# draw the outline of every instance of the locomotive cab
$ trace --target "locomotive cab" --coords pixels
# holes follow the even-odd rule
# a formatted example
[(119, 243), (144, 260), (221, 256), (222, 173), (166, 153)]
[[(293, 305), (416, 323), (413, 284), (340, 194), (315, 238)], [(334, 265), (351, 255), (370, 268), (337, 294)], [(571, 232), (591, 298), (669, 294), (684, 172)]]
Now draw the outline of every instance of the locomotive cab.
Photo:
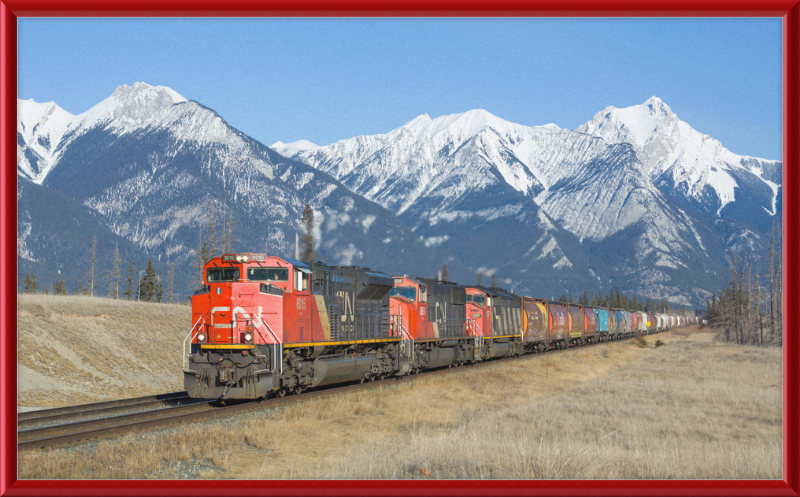
[(390, 313), (394, 318), (393, 324), (393, 335), (400, 336), (407, 334), (413, 341), (424, 337), (427, 326), (427, 285), (417, 279), (406, 277), (394, 277), (394, 285), (390, 293)]

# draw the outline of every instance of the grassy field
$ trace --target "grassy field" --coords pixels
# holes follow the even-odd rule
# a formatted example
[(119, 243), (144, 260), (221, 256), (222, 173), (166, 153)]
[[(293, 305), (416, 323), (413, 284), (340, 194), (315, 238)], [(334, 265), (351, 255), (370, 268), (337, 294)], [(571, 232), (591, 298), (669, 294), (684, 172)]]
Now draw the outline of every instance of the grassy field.
[(18, 302), (18, 407), (54, 407), (183, 390), (181, 360), (181, 345), (191, 325), (191, 307), (180, 305), (154, 304), (78, 296), (64, 296), (19, 294)]
[[(307, 401), (283, 408), (172, 429), (131, 435), (74, 448), (23, 452), (18, 460), (20, 479), (225, 478), (270, 479), (296, 478), (387, 479), (640, 479), (774, 479), (782, 476), (781, 350), (714, 343), (710, 334), (679, 330), (645, 338), (522, 358), (481, 368), (463, 368), (448, 375), (419, 379), (391, 387)], [(174, 375), (181, 365), (163, 349), (163, 376)]]

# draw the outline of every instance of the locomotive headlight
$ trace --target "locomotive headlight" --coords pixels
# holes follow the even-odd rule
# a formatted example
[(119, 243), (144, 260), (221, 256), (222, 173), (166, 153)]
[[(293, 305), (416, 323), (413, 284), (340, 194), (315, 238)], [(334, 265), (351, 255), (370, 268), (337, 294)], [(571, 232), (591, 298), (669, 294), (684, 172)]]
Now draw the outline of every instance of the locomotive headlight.
[(245, 335), (245, 339), (248, 343), (249, 342), (253, 339), (252, 334), (248, 333), (246, 334)]
[(238, 255), (237, 254), (236, 261), (238, 262), (242, 262), (242, 256)]
[(249, 257), (247, 255), (243, 255), (245, 256), (242, 256), (242, 261), (246, 263), (249, 261)]
[(206, 337), (204, 333), (200, 333), (199, 335), (198, 333), (198, 341), (202, 342), (203, 340), (204, 342)]

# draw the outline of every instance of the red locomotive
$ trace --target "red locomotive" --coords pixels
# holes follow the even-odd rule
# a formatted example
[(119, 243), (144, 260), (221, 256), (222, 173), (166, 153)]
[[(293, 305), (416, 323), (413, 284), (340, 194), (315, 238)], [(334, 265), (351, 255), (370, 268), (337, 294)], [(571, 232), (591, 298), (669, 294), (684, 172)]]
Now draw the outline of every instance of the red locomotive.
[[(596, 341), (598, 337), (598, 308), (521, 297), (501, 289), (462, 285), (432, 279), (390, 275), (355, 266), (331, 266), (256, 253), (226, 254), (212, 259), (203, 267), (203, 285), (192, 297), (192, 328), (184, 343), (184, 382), (186, 391), (194, 398), (253, 399), (299, 393), (308, 388), (355, 381), (369, 381), (445, 366), (454, 366), (493, 358), (520, 355), (526, 350), (538, 352)], [(649, 315), (619, 310), (605, 310), (620, 317), (609, 318), (608, 339), (664, 330), (672, 320), (666, 315)], [(676, 324), (687, 321), (675, 317)]]
[(327, 384), (388, 376), (398, 370), (400, 336), (393, 333), (389, 313), (389, 294), (393, 286), (393, 279), (384, 274), (353, 266), (328, 266), (318, 263), (310, 265), (297, 260), (254, 254), (228, 254), (211, 259), (204, 267), (204, 286), (192, 296), (192, 326), (188, 364), (184, 363), (184, 380), (186, 391), (194, 398), (262, 398), (273, 392), (280, 396)]

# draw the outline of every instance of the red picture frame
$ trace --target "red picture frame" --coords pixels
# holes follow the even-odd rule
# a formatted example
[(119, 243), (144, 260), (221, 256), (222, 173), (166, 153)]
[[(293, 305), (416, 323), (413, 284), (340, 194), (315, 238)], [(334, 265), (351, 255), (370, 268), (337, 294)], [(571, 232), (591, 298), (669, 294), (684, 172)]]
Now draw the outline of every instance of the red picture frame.
[[(800, 231), (800, 72), (800, 0), (539, 0), (274, 0), (270, 1), (240, 0), (231, 5), (217, 0), (139, 0), (115, 2), (104, 0), (0, 0), (0, 248), (0, 439), (0, 495), (214, 495), (225, 494), (248, 495), (654, 495), (800, 495), (800, 454), (798, 397), (800, 393), (798, 330), (792, 326), (800, 321), (798, 238)], [(334, 16), (338, 17), (397, 16), (442, 17), (556, 17), (579, 16), (640, 17), (783, 17), (783, 168), (784, 317), (783, 418), (783, 479), (758, 481), (681, 480), (653, 481), (249, 481), (17, 481), (16, 449), (16, 325), (16, 227), (17, 223), (16, 180), (17, 17), (70, 17), (219, 16)]]

